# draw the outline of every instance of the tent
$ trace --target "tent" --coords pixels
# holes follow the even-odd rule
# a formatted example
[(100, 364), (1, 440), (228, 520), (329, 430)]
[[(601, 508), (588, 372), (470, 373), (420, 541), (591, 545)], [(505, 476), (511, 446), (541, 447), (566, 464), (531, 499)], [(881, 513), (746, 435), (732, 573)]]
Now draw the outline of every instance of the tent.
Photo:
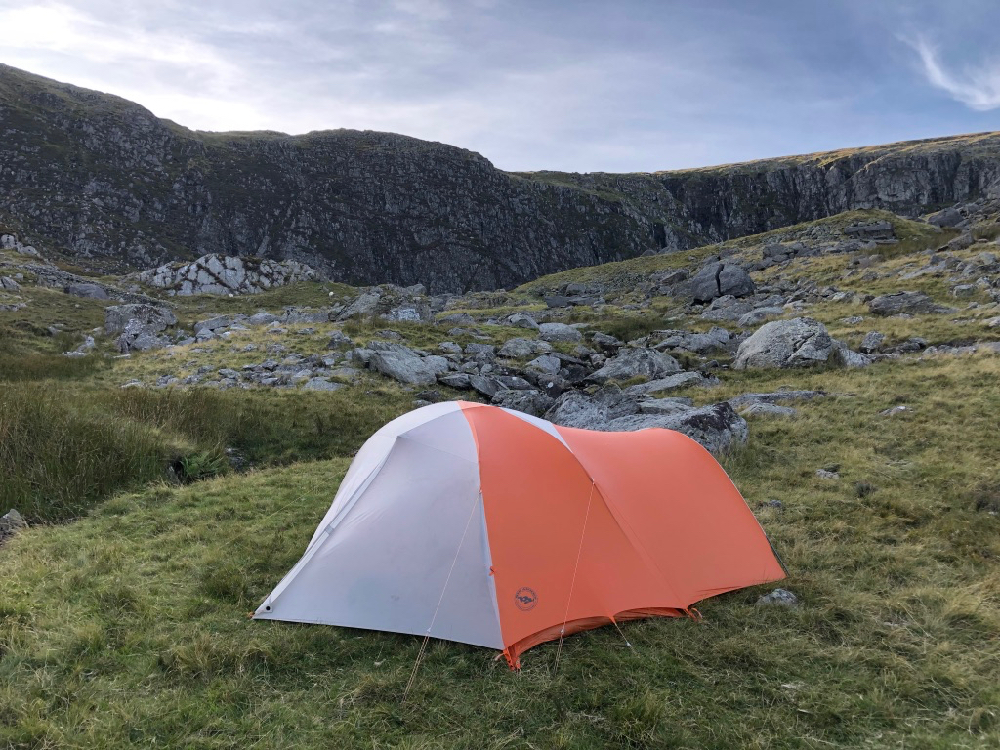
[(657, 429), (620, 433), (565, 428), (509, 409), (461, 401), (432, 404), (407, 413), (384, 426), (362, 446), (302, 557), (255, 612), (254, 618), (335, 625), (421, 635), (501, 650), (512, 668), (518, 668), (524, 650), (567, 634), (640, 617), (692, 615), (691, 604), (723, 592), (784, 578), (784, 572), (758, 522), (720, 465), (702, 446), (679, 432)]

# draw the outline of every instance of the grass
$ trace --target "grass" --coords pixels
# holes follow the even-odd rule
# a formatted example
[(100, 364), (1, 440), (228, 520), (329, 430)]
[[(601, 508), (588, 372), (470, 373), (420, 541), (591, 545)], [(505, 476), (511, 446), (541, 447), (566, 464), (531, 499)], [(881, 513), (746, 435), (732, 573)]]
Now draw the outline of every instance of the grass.
[(404, 408), (408, 398), (392, 387), (376, 388), (360, 399), (357, 387), (331, 393), (314, 393), (306, 397), (265, 391), (250, 393), (219, 392), (207, 389), (155, 391), (136, 389), (117, 391), (85, 385), (55, 388), (48, 383), (24, 383), (0, 389), (0, 507), (17, 507), (29, 520), (52, 522), (75, 518), (114, 493), (168, 478), (187, 482), (228, 471), (227, 448), (250, 464), (277, 464), (351, 454), (379, 426)]
[[(528, 651), (521, 675), (511, 674), (487, 650), (433, 641), (408, 701), (399, 703), (421, 639), (349, 629), (251, 622), (245, 616), (298, 558), (348, 464), (347, 456), (117, 496), (76, 524), (31, 529), (4, 547), (0, 603), (0, 740), (12, 747), (158, 745), (200, 747), (260, 746), (415, 747), (991, 747), (1000, 739), (1000, 577), (1000, 518), (976, 509), (982, 486), (1000, 459), (1000, 445), (988, 437), (1000, 398), (990, 385), (1000, 374), (997, 358), (973, 357), (851, 371), (783, 373), (779, 383), (760, 373), (731, 373), (713, 398), (786, 384), (852, 394), (805, 403), (793, 420), (754, 420), (750, 446), (726, 458), (726, 468), (747, 497), (793, 574), (785, 584), (804, 602), (797, 610), (755, 608), (756, 590), (737, 592), (702, 603), (705, 621), (652, 620), (624, 626), (633, 649), (610, 627), (568, 638), (556, 673), (554, 644)], [(882, 418), (877, 413), (902, 399), (916, 408), (901, 418)], [(831, 463), (840, 464), (840, 482), (822, 482), (812, 472)], [(875, 487), (859, 498), (856, 482)]]
[[(67, 359), (60, 354), (103, 319), (103, 305), (24, 285), (30, 308), (3, 317), (0, 384), (0, 512), (17, 506), (33, 525), (0, 547), (0, 748), (163, 746), (173, 747), (504, 748), (991, 748), (1000, 745), (1000, 461), (995, 415), (1000, 411), (1000, 356), (938, 356), (879, 363), (863, 370), (719, 371), (720, 386), (679, 391), (701, 404), (779, 387), (825, 390), (831, 396), (797, 404), (794, 418), (750, 417), (750, 442), (722, 459), (791, 572), (784, 585), (802, 601), (797, 609), (755, 607), (763, 588), (735, 592), (700, 603), (704, 621), (654, 619), (622, 625), (633, 648), (611, 627), (574, 635), (564, 645), (558, 671), (554, 643), (530, 649), (515, 675), (487, 649), (431, 641), (408, 701), (400, 702), (420, 646), (420, 638), (342, 628), (250, 621), (246, 617), (299, 557), (360, 444), (382, 424), (411, 407), (414, 394), (368, 372), (339, 392), (119, 389), (122, 381), (183, 374), (199, 366), (232, 367), (286, 354), (322, 352), (331, 331), (339, 326), (360, 346), (391, 327), (407, 345), (432, 351), (445, 339), (470, 344), (471, 336), (449, 337), (447, 325), (370, 320), (289, 326), (284, 336), (259, 328), (222, 340), (126, 357)], [(717, 246), (549, 276), (506, 295), (478, 295), (469, 309), (477, 318), (539, 308), (537, 294), (567, 281), (605, 280), (617, 288), (604, 310), (569, 308), (551, 314), (629, 340), (661, 328), (705, 329), (714, 324), (683, 314), (668, 297), (637, 311), (635, 285), (656, 270), (693, 266), (721, 249)], [(914, 288), (959, 308), (943, 278), (924, 275), (904, 282), (894, 274), (924, 265), (922, 251), (944, 236), (904, 222), (896, 227), (905, 249), (862, 271), (849, 268), (847, 255), (800, 259), (780, 268), (781, 273), (868, 294)], [(822, 302), (804, 313), (825, 322), (833, 335), (855, 345), (868, 330), (881, 330), (890, 345), (916, 335), (938, 345), (1000, 338), (1000, 330), (984, 327), (995, 307), (905, 318), (876, 318), (861, 304)], [(221, 313), (330, 302), (327, 285), (304, 285), (253, 298), (174, 298), (182, 323)], [(741, 256), (757, 258), (762, 243), (790, 238), (810, 225), (726, 243)], [(523, 329), (476, 324), (492, 344), (532, 333)], [(836, 466), (840, 480), (819, 479), (816, 469)], [(229, 448), (245, 462), (242, 473), (231, 470)], [(879, 413), (899, 403), (912, 408), (889, 418)], [(838, 226), (860, 218), (853, 214), (826, 220)], [(55, 322), (67, 333), (48, 335)]]

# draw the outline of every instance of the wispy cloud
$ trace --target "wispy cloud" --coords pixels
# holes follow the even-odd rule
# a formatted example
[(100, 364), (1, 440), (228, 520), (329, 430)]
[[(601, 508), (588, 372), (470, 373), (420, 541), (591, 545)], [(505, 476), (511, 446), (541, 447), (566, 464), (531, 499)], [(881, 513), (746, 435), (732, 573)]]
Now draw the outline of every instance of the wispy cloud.
[(942, 62), (936, 47), (922, 37), (902, 39), (919, 54), (926, 78), (932, 85), (948, 93), (956, 100), (977, 111), (988, 111), (1000, 107), (1000, 59), (984, 61), (976, 65), (966, 65), (960, 73), (949, 71)]

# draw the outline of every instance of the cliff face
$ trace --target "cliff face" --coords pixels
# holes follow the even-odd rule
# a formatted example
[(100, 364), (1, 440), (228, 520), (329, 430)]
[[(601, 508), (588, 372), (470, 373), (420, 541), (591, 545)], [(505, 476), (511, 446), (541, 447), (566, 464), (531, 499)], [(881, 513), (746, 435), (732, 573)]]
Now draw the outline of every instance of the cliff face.
[(650, 249), (687, 247), (822, 217), (852, 208), (881, 207), (907, 214), (975, 197), (1000, 178), (1000, 134), (962, 137), (681, 172), (628, 175), (507, 174), (471, 151), (392, 134), (338, 130), (294, 136), (266, 132), (213, 134), (189, 131), (122, 99), (57, 83), (0, 64), (0, 221), (82, 264), (119, 271), (214, 253), (247, 255), (305, 262), (335, 279), (357, 284), (391, 281), (405, 285), (422, 282), (435, 292), (508, 287), (552, 271), (632, 257)]

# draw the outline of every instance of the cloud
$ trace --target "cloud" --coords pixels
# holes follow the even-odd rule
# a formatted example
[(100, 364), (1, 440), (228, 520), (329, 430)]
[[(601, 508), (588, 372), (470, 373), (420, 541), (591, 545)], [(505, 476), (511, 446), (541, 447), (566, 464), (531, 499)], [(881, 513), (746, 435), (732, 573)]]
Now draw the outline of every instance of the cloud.
[(904, 39), (919, 55), (928, 81), (934, 86), (948, 93), (956, 100), (977, 111), (988, 111), (1000, 107), (1000, 60), (987, 61), (974, 66), (966, 66), (960, 75), (946, 69), (940, 59), (937, 49), (921, 36), (914, 39)]

